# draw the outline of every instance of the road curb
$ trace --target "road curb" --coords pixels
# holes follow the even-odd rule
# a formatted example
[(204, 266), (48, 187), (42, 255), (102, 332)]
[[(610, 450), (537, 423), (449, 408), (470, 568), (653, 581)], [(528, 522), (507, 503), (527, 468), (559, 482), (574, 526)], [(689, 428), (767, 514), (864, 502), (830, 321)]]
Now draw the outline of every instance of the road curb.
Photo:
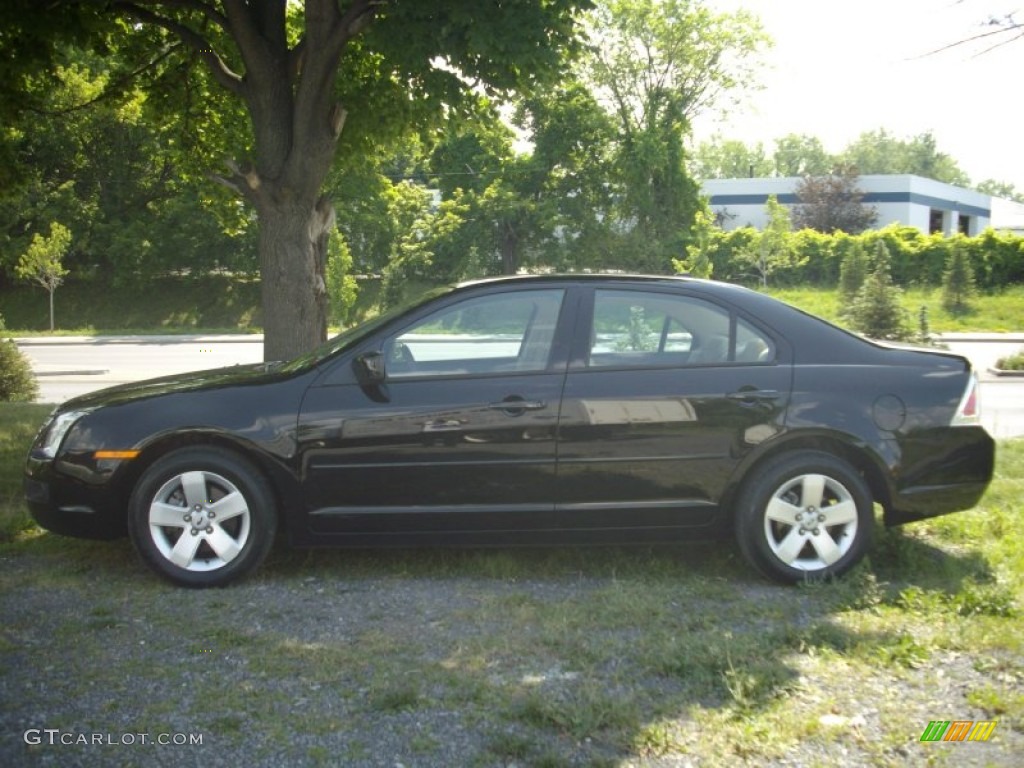
[(109, 369), (58, 369), (56, 370), (34, 370), (34, 374), (38, 377), (55, 376), (93, 376), (104, 375), (110, 373)]
[(232, 334), (230, 335), (177, 335), (103, 336), (90, 337), (82, 336), (68, 336), (12, 337), (17, 346), (55, 346), (94, 345), (98, 346), (130, 344), (138, 345), (177, 344), (263, 343), (263, 334)]

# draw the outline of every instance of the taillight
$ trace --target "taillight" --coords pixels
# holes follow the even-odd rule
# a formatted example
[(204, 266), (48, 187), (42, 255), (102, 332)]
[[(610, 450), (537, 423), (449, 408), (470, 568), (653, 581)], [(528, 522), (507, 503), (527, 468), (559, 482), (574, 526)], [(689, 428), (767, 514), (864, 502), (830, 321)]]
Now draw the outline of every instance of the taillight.
[(951, 422), (952, 426), (974, 426), (981, 424), (981, 409), (979, 383), (976, 373), (971, 372), (967, 386), (956, 413)]

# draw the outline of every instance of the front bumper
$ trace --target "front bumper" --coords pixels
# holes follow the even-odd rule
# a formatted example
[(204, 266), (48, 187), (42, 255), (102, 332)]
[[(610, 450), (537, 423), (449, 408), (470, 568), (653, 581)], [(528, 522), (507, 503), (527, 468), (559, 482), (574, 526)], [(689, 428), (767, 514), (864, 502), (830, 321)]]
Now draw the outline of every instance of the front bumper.
[(40, 526), (53, 533), (80, 538), (99, 539), (113, 539), (127, 535), (127, 524), (125, 511), (106, 486), (91, 485), (55, 472), (50, 462), (30, 457), (26, 465), (23, 486), (26, 502), (32, 517)]

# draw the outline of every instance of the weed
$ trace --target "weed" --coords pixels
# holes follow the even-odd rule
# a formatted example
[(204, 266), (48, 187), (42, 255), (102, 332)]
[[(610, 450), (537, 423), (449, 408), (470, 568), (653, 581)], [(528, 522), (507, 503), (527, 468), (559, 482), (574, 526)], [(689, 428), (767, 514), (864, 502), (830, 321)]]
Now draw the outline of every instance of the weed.
[(920, 644), (908, 634), (899, 634), (895, 642), (880, 646), (877, 651), (877, 656), (884, 664), (892, 666), (901, 666), (907, 668), (918, 668), (924, 666), (928, 661), (930, 654), (927, 648)]

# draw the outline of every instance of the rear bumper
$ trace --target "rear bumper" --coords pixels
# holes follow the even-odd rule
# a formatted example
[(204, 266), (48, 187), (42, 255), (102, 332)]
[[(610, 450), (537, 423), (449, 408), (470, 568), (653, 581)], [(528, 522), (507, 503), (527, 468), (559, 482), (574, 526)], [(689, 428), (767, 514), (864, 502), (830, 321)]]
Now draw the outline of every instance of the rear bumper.
[[(899, 474), (902, 481), (886, 508), (884, 518), (886, 525), (897, 525), (970, 509), (981, 500), (993, 476), (995, 461), (995, 442), (982, 427), (958, 427), (944, 430), (934, 430), (908, 441), (903, 447), (903, 471)], [(946, 450), (936, 450), (936, 445), (945, 445)]]

